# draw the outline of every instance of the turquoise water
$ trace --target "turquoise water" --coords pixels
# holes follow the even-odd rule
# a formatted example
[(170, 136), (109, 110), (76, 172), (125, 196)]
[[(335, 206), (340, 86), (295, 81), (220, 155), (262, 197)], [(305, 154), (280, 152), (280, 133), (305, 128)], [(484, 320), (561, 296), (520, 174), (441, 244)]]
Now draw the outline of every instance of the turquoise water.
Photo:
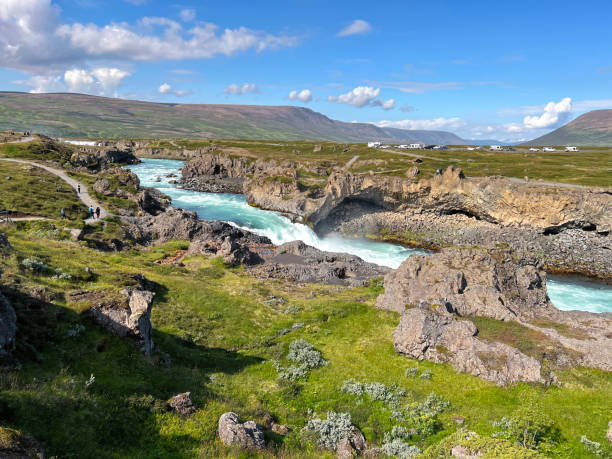
[[(183, 165), (182, 161), (154, 159), (144, 159), (141, 164), (128, 166), (140, 179), (142, 185), (156, 188), (171, 197), (174, 206), (197, 212), (200, 218), (207, 220), (222, 220), (261, 235), (267, 236), (276, 245), (295, 240), (301, 240), (310, 245), (325, 251), (351, 253), (367, 261), (396, 269), (408, 256), (425, 252), (393, 244), (360, 239), (352, 239), (334, 235), (318, 237), (308, 226), (292, 222), (278, 213), (259, 209), (248, 205), (243, 195), (216, 193), (205, 193), (181, 189), (167, 182), (173, 179), (166, 176), (172, 173), (180, 177), (180, 170)], [(555, 306), (563, 310), (577, 309), (595, 312), (612, 312), (612, 286), (605, 285), (575, 278), (555, 277), (551, 276), (548, 283), (548, 294)]]

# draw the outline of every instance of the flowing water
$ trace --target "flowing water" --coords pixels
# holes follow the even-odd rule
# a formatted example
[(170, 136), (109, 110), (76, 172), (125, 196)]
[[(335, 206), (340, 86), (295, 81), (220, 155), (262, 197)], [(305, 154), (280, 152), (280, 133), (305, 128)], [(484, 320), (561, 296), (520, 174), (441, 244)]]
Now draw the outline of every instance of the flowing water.
[[(300, 240), (321, 250), (354, 254), (369, 262), (393, 268), (397, 268), (409, 255), (425, 253), (395, 244), (343, 237), (338, 235), (318, 236), (308, 226), (294, 223), (276, 212), (262, 210), (248, 205), (243, 195), (219, 193), (205, 193), (177, 188), (167, 176), (172, 173), (180, 177), (180, 170), (183, 165), (182, 161), (154, 159), (144, 159), (141, 164), (127, 167), (139, 176), (142, 185), (156, 188), (171, 197), (174, 206), (197, 212), (200, 218), (207, 220), (223, 220), (263, 236), (267, 236), (276, 245), (295, 240)], [(548, 293), (554, 305), (563, 310), (577, 309), (598, 312), (612, 311), (612, 286), (605, 285), (577, 278), (550, 276), (548, 283)]]

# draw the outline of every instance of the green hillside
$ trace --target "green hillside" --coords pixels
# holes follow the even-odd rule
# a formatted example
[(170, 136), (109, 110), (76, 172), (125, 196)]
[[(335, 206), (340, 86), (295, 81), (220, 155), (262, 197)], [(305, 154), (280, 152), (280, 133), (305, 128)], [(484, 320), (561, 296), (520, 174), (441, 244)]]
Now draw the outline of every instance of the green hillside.
[(384, 129), (367, 123), (347, 123), (334, 120), (307, 108), (288, 106), (265, 106), (156, 103), (100, 97), (80, 94), (31, 94), (11, 92), (0, 92), (0, 130), (11, 129), (21, 130), (25, 129), (55, 137), (122, 138), (220, 138), (286, 140), (326, 140), (342, 142), (362, 142), (374, 140), (389, 142), (401, 142), (420, 141), (427, 143), (464, 143), (456, 135), (442, 131), (412, 131), (397, 129)]

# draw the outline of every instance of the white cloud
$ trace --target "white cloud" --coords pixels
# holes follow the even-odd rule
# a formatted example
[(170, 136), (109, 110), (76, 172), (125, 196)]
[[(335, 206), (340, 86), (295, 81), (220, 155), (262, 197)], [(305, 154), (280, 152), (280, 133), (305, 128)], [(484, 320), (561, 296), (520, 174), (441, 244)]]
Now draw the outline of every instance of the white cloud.
[(367, 86), (359, 86), (344, 94), (337, 96), (330, 96), (326, 99), (329, 101), (350, 105), (360, 108), (367, 106), (379, 106), (384, 109), (387, 110), (394, 108), (395, 104), (394, 98), (386, 101), (379, 99), (377, 99), (380, 93), (380, 88), (376, 88)]
[(408, 120), (410, 119), (395, 121), (384, 120), (372, 123), (380, 127), (389, 127), (413, 130), (436, 130), (459, 129), (465, 127), (467, 123), (462, 119), (458, 117), (451, 118), (441, 118), (421, 120)]
[(369, 33), (372, 29), (371, 25), (365, 20), (357, 19), (352, 22), (351, 24), (344, 28), (339, 32), (338, 32), (337, 36), (341, 37), (353, 35), (357, 35)]
[(241, 85), (231, 84), (222, 91), (227, 94), (237, 95), (241, 95), (249, 93), (260, 93), (259, 88), (255, 84), (251, 83), (245, 83)]
[(289, 93), (288, 98), (291, 100), (299, 100), (305, 103), (312, 101), (312, 94), (311, 90), (307, 89), (305, 89), (299, 92), (294, 90)]
[(63, 75), (36, 75), (27, 80), (16, 81), (13, 83), (31, 87), (30, 93), (63, 92), (75, 92), (117, 97), (116, 91), (121, 84), (124, 78), (130, 75), (130, 73), (116, 68), (99, 67), (92, 70), (73, 68), (63, 73)]
[(49, 0), (0, 0), (0, 66), (19, 70), (34, 75), (58, 74), (72, 67), (82, 67), (94, 60), (106, 60), (111, 59), (145, 61), (193, 59), (204, 59), (219, 55), (231, 56), (239, 52), (250, 50), (259, 51), (297, 45), (297, 37), (272, 34), (243, 27), (222, 29), (212, 23), (198, 23), (188, 28), (167, 18), (143, 18), (135, 24), (123, 22), (103, 25), (75, 23), (67, 24), (62, 22), (59, 8)]
[(402, 92), (412, 94), (419, 94), (431, 91), (444, 90), (455, 90), (463, 88), (463, 84), (458, 82), (427, 82), (405, 81), (392, 82), (370, 81), (368, 83), (379, 87), (396, 89)]
[(196, 15), (196, 11), (193, 9), (184, 9), (182, 10), (181, 10), (179, 15), (180, 15), (181, 20), (185, 22), (189, 22), (194, 20)]
[(529, 129), (537, 129), (554, 127), (563, 123), (571, 117), (572, 109), (572, 102), (571, 98), (567, 97), (557, 103), (553, 102), (550, 102), (546, 105), (542, 114), (538, 116), (526, 116), (523, 120), (523, 125)]
[(180, 90), (174, 89), (171, 85), (167, 83), (163, 83), (163, 84), (159, 86), (158, 91), (160, 94), (169, 95), (173, 95), (179, 97), (183, 97), (188, 95), (193, 94), (194, 91), (190, 90)]

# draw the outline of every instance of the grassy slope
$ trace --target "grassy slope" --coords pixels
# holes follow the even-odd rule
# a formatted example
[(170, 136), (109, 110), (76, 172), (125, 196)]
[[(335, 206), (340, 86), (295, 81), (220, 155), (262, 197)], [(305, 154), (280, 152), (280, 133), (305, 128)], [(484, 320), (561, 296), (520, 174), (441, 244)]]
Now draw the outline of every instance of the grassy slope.
[[(602, 442), (612, 405), (612, 375), (593, 370), (577, 369), (560, 373), (563, 388), (522, 385), (504, 389), (467, 375), (457, 374), (448, 366), (408, 360), (393, 351), (391, 334), (398, 322), (398, 315), (373, 308), (378, 288), (363, 288), (339, 292), (333, 287), (312, 285), (302, 288), (274, 281), (263, 282), (199, 257), (187, 260), (185, 268), (157, 265), (152, 262), (185, 246), (174, 242), (147, 252), (102, 254), (73, 242), (42, 240), (24, 224), (8, 233), (17, 253), (1, 261), (4, 278), (21, 278), (22, 290), (39, 285), (56, 294), (55, 306), (50, 306), (42, 326), (48, 336), (42, 342), (30, 341), (40, 347), (36, 354), (39, 361), (25, 361), (22, 370), (1, 376), (1, 416), (13, 426), (28, 431), (44, 443), (48, 454), (85, 457), (185, 457), (233, 455), (214, 438), (219, 414), (230, 409), (261, 422), (265, 411), (293, 427), (295, 431), (270, 451), (293, 457), (313, 457), (321, 455), (298, 434), (310, 408), (322, 414), (327, 410), (348, 411), (370, 441), (379, 442), (392, 425), (388, 413), (378, 403), (362, 402), (337, 390), (349, 378), (400, 385), (409, 391), (406, 401), (420, 400), (433, 391), (451, 400), (452, 410), (442, 416), (442, 430), (432, 437), (417, 442), (423, 447), (458, 429), (450, 418), (455, 413), (467, 417), (467, 427), (483, 434), (491, 433), (491, 421), (509, 414), (519, 406), (521, 394), (527, 393), (542, 400), (546, 411), (558, 423), (564, 438), (562, 454), (586, 457), (578, 438), (583, 434)], [(169, 368), (139, 354), (131, 345), (100, 330), (81, 313), (88, 305), (68, 303), (64, 292), (80, 288), (116, 293), (128, 273), (142, 273), (160, 284), (153, 314), (156, 341), (173, 359)], [(301, 336), (321, 350), (331, 365), (311, 372), (307, 379), (296, 384), (281, 384), (270, 361), (283, 355), (289, 342)], [(201, 410), (187, 421), (155, 409), (156, 404), (181, 391), (191, 391)], [(22, 271), (15, 265), (21, 257), (37, 257), (51, 267), (73, 274), (72, 281), (33, 276)], [(433, 371), (432, 380), (404, 377), (406, 368), (415, 366)], [(277, 339), (277, 332), (301, 321), (306, 327)], [(284, 305), (272, 305), (262, 302), (272, 295), (285, 297)], [(95, 279), (77, 280), (86, 265), (96, 274)], [(66, 333), (80, 323), (86, 330), (74, 338)], [(96, 382), (87, 390), (83, 384), (93, 373)], [(285, 313), (290, 304), (300, 309), (294, 314)]]
[[(426, 178), (432, 176), (438, 167), (444, 169), (450, 165), (461, 167), (466, 175), (470, 177), (501, 175), (523, 179), (526, 175), (532, 180), (542, 179), (547, 181), (594, 186), (612, 186), (612, 148), (592, 148), (576, 153), (568, 153), (561, 151), (551, 153), (529, 152), (527, 147), (518, 147), (516, 152), (492, 152), (484, 150), (469, 151), (464, 148), (456, 148), (445, 150), (397, 151), (371, 149), (362, 144), (341, 145), (329, 142), (270, 142), (239, 140), (215, 140), (214, 144), (230, 154), (247, 155), (269, 159), (283, 160), (287, 159), (302, 162), (344, 165), (354, 156), (359, 155), (358, 161), (350, 170), (355, 173), (367, 173), (371, 170), (378, 174), (389, 175), (402, 175), (410, 168), (414, 166), (413, 157), (408, 155), (423, 156), (423, 163), (416, 165), (422, 173), (416, 178)], [(202, 141), (178, 140), (175, 144), (191, 149), (211, 146), (208, 140)], [(363, 160), (380, 160), (387, 163), (358, 165)], [(162, 147), (177, 148), (167, 141), (159, 141), (154, 144)], [(312, 152), (315, 145), (322, 145), (322, 151), (317, 153)], [(348, 151), (343, 151), (348, 146)]]

